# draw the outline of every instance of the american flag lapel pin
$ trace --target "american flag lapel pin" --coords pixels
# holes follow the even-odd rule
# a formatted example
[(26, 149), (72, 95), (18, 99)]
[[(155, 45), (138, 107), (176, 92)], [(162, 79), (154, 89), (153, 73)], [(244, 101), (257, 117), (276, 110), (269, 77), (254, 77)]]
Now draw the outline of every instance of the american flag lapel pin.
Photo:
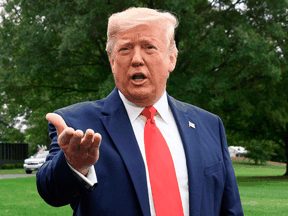
[(196, 129), (194, 128), (196, 128), (194, 123), (193, 123), (189, 121), (189, 127)]

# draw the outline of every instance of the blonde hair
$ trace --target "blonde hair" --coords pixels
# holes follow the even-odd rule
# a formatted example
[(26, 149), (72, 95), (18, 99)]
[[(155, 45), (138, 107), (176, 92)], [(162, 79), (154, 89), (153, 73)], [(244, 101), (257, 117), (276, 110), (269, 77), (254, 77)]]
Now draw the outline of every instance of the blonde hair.
[(147, 8), (143, 8), (139, 7), (138, 8), (132, 7), (122, 12), (116, 13), (110, 16), (108, 21), (107, 38), (106, 51), (113, 56), (113, 48), (115, 44), (117, 35), (120, 32), (130, 29), (139, 25), (144, 25), (151, 21), (162, 28), (166, 36), (167, 40), (166, 42), (168, 50), (172, 53), (174, 53), (177, 55), (178, 51), (175, 43), (174, 36), (174, 31), (178, 25), (178, 20), (175, 16), (168, 12), (160, 12), (157, 10)]

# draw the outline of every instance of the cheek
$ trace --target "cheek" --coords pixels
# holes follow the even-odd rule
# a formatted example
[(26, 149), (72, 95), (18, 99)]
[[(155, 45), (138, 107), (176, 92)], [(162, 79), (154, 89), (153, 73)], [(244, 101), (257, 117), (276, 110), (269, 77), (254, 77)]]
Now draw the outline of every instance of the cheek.
[(155, 71), (153, 75), (153, 77), (155, 80), (156, 84), (158, 84), (162, 82), (163, 82), (164, 75), (163, 74), (160, 70), (161, 70), (161, 68), (156, 68), (159, 69), (159, 70)]
[(116, 83), (118, 83), (118, 85), (122, 85), (122, 87), (126, 83), (128, 78), (127, 74), (128, 68), (126, 67), (122, 64), (116, 64), (114, 70), (113, 75), (114, 73), (114, 78)]
[(117, 61), (115, 61), (115, 65), (117, 68), (117, 72), (125, 74), (125, 72), (127, 72), (129, 68), (130, 64), (129, 58), (117, 58)]
[(122, 93), (125, 88), (124, 87), (125, 85), (122, 79), (123, 76), (122, 76), (118, 74), (114, 74), (114, 76), (115, 84), (120, 91), (121, 91)]
[(165, 81), (162, 79), (167, 79), (169, 73), (168, 71), (168, 67), (167, 63), (162, 61), (163, 62), (159, 61), (155, 61), (153, 65), (154, 66), (152, 72), (153, 70), (153, 72), (152, 76), (160, 82), (161, 82)]

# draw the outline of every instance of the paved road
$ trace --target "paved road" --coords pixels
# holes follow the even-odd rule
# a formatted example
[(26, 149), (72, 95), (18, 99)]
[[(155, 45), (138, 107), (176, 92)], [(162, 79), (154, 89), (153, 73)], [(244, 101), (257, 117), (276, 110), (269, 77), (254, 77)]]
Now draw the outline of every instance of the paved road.
[(35, 174), (6, 174), (4, 175), (0, 175), (0, 179), (4, 179), (15, 178), (30, 177), (34, 177), (37, 175)]

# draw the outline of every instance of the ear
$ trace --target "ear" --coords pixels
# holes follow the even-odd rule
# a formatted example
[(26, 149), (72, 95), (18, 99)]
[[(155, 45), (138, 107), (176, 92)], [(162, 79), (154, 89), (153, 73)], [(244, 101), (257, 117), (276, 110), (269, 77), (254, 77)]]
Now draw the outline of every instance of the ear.
[(109, 60), (111, 67), (112, 73), (114, 73), (114, 67), (115, 61), (113, 55), (114, 54), (108, 53), (109, 59)]
[(168, 71), (169, 73), (173, 71), (175, 69), (177, 58), (177, 54), (175, 53), (171, 53), (169, 57), (169, 66)]

